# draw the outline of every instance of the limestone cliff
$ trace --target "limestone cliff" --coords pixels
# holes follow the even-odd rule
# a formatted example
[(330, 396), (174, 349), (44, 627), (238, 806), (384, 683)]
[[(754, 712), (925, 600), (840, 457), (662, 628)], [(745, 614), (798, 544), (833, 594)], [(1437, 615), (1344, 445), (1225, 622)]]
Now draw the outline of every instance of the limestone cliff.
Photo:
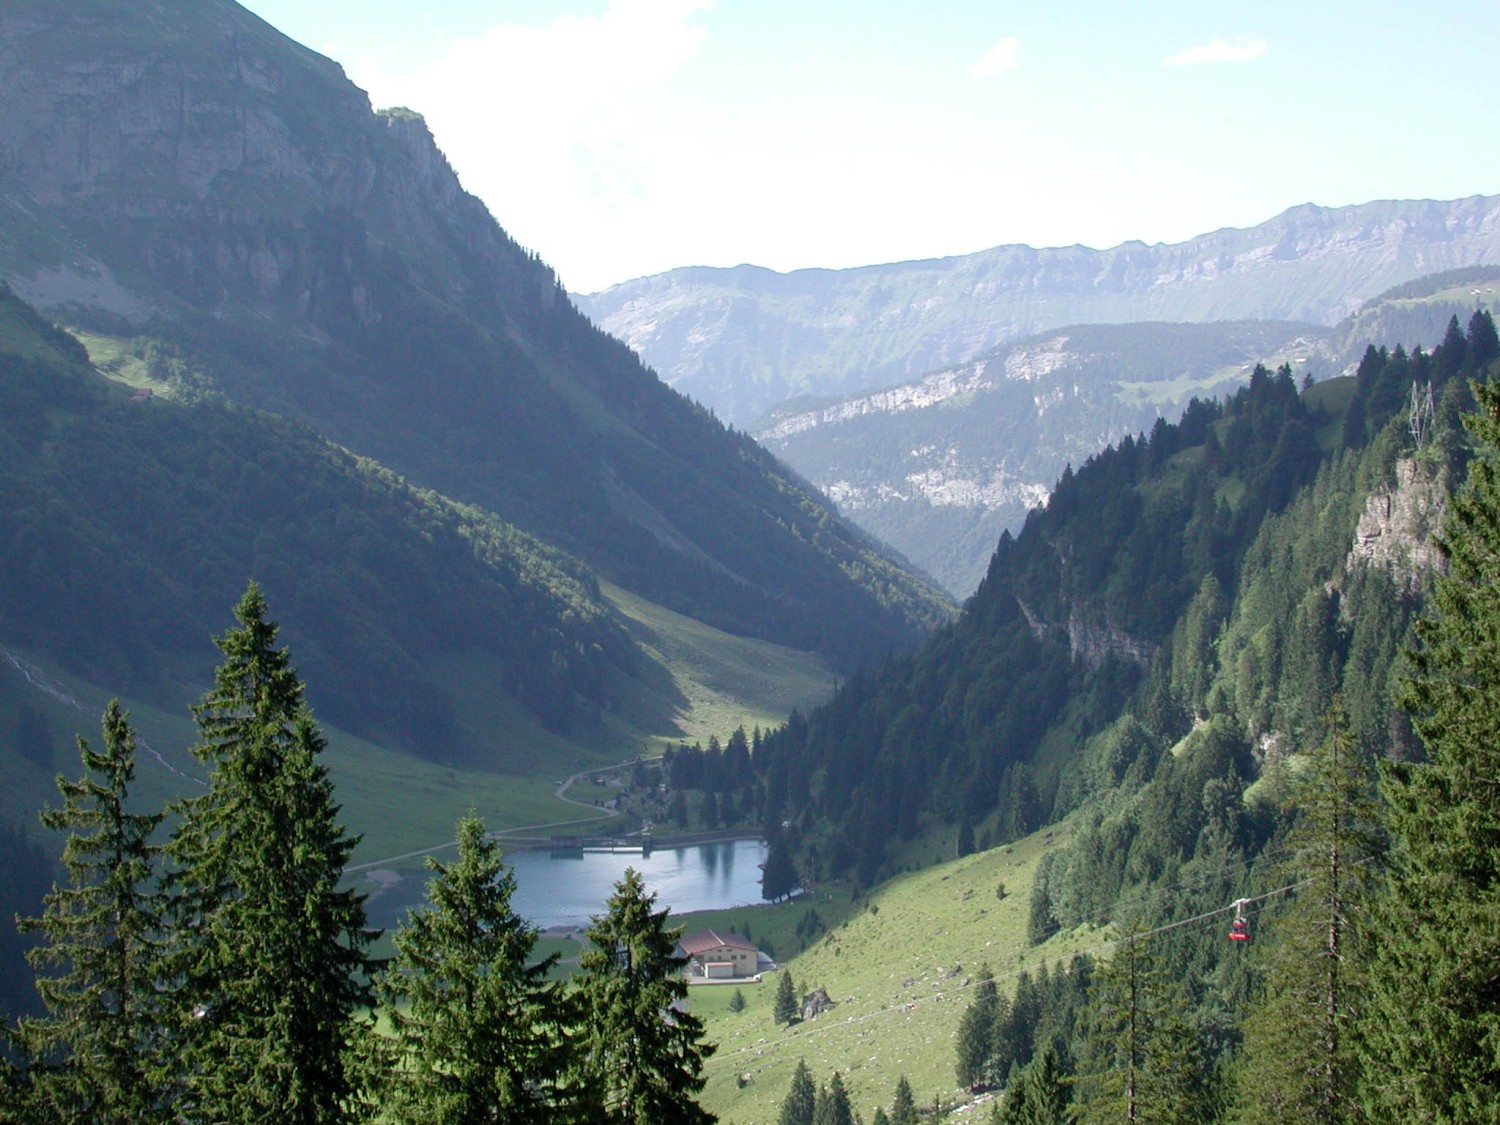
[(1441, 471), (1435, 462), (1405, 459), (1398, 462), (1395, 483), (1383, 486), (1369, 496), (1345, 565), (1349, 568), (1377, 566), (1387, 568), (1404, 587), (1416, 588), (1425, 576), (1444, 567), (1443, 557), (1435, 542), (1447, 514), (1447, 492)]
[(0, 267), (20, 294), (45, 307), (97, 308), (135, 321), (182, 306), (223, 316), (287, 319), (316, 336), (331, 318), (370, 322), (382, 312), (358, 276), (373, 243), (414, 280), (478, 312), (515, 312), (538, 297), (555, 301), (556, 278), (506, 237), (479, 201), (465, 192), (419, 115), (404, 110), (373, 114), (368, 100), (335, 63), (297, 45), (234, 3), (149, 0), (127, 5), (96, 0), (72, 0), (67, 4), (16, 3), (0, 10), (0, 230), (27, 228), (0, 241)]
[(1172, 245), (1129, 242), (1113, 248), (1001, 246), (958, 257), (781, 274), (747, 265), (726, 269), (691, 267), (624, 283), (578, 299), (585, 312), (632, 347), (667, 380), (736, 423), (748, 423), (793, 396), (835, 397), (912, 380), (930, 371), (957, 366), (1000, 344), (1074, 324), (1165, 320), (1199, 322), (1252, 317), (1334, 324), (1388, 287), (1436, 271), (1500, 261), (1500, 196), (1475, 197), (1450, 201), (1383, 201), (1338, 208), (1299, 205), (1252, 228), (1218, 230)]

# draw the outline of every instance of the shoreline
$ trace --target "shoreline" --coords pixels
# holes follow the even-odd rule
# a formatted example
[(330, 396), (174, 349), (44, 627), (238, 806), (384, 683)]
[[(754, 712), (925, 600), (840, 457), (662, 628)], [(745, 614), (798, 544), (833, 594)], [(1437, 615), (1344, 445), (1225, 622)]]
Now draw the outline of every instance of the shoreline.
[(508, 838), (502, 833), (492, 833), (490, 837), (505, 850), (528, 851), (547, 851), (559, 846), (554, 841), (561, 839), (576, 841), (584, 848), (591, 847), (591, 841), (617, 841), (620, 846), (611, 850), (622, 851), (638, 850), (648, 838), (653, 851), (743, 840), (764, 840), (764, 833), (753, 829), (727, 829), (707, 832), (687, 833), (665, 836), (631, 834), (622, 836), (576, 837), (528, 837)]

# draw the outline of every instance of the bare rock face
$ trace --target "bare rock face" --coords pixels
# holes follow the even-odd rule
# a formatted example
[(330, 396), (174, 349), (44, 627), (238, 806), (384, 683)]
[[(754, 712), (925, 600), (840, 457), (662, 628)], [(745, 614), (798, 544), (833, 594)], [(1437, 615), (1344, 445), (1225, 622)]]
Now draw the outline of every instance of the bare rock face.
[(810, 1020), (834, 1007), (834, 1003), (824, 988), (820, 987), (808, 994), (802, 1000), (800, 1011), (801, 1018), (804, 1022)]
[(1073, 658), (1096, 668), (1101, 667), (1109, 657), (1121, 658), (1148, 669), (1154, 654), (1154, 646), (1115, 627), (1088, 622), (1075, 615), (1068, 620), (1069, 645)]
[[(229, 0), (70, 0), (68, 4), (13, 0), (0, 8), (0, 270), (26, 298), (48, 307), (99, 308), (137, 322), (179, 306), (224, 317), (283, 321), (300, 334), (317, 338), (339, 322), (369, 324), (382, 316), (378, 295), (367, 286), (374, 246), (389, 259), (375, 263), (482, 314), (556, 297), (556, 277), (504, 236), (479, 201), (466, 193), (418, 114), (399, 109), (378, 114), (337, 64), (296, 44)], [(24, 238), (4, 238), (6, 227), (25, 230)]]
[(1419, 585), (1424, 575), (1442, 569), (1445, 561), (1435, 542), (1447, 514), (1447, 492), (1436, 463), (1406, 459), (1397, 463), (1397, 483), (1380, 488), (1370, 496), (1356, 529), (1355, 537), (1346, 566), (1379, 566), (1388, 569), (1398, 581), (1410, 588)]

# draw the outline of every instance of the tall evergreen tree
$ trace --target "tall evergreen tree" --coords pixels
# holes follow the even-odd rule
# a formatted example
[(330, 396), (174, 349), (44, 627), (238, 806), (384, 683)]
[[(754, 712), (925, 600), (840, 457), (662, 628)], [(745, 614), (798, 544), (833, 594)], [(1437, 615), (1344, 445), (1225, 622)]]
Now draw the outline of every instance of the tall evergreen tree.
[(956, 1043), (956, 1068), (958, 1084), (963, 1087), (969, 1087), (983, 1080), (991, 1053), (994, 1026), (1000, 1014), (1000, 1000), (991, 970), (986, 966), (981, 968), (973, 999), (961, 1018)]
[(351, 1065), (355, 1042), (363, 1033), (358, 1014), (372, 1003), (366, 950), (374, 935), (367, 929), (362, 896), (338, 886), (356, 841), (339, 824), (330, 781), (318, 757), (325, 746), (286, 650), (275, 646), (277, 633), (259, 589), (252, 583), (233, 613), (240, 624), (216, 641), (224, 654), (213, 687), (194, 709), (201, 740), (193, 751), (210, 769), (209, 790), (176, 806), (181, 819), (167, 849), (176, 866), (169, 876), (176, 943), (174, 954), (181, 1036), (179, 1060), (187, 1094), (179, 1110), (189, 1120), (295, 1124), (344, 1120), (359, 1096)]
[(702, 1064), (715, 1048), (703, 1041), (703, 1024), (682, 1007), (688, 991), (682, 972), (688, 959), (674, 953), (679, 930), (668, 928), (668, 911), (654, 909), (656, 895), (646, 893), (640, 873), (629, 867), (609, 900), (607, 914), (594, 920), (586, 935), (592, 947), (581, 956), (576, 995), (586, 1015), (581, 1071), (590, 1104), (589, 1120), (597, 1125), (698, 1125), (716, 1120), (693, 1099), (703, 1087)]
[(798, 1017), (798, 1006), (794, 981), (790, 968), (783, 967), (779, 975), (776, 995), (774, 1001), (773, 1018), (776, 1023), (789, 1025)]
[(1354, 952), (1356, 911), (1367, 904), (1372, 861), (1381, 853), (1372, 771), (1351, 737), (1340, 700), (1329, 712), (1326, 737), (1308, 756), (1290, 791), (1288, 803), (1299, 817), (1283, 843), (1290, 857), (1278, 868), (1276, 882), (1298, 885), (1297, 898), (1275, 925), (1271, 940), (1258, 946), (1266, 952), (1265, 983), (1245, 1022), (1236, 1119), (1248, 1125), (1334, 1124), (1363, 1119), (1354, 1100), (1357, 1069), (1353, 1032), (1360, 1020), (1364, 988), (1363, 959)]
[(778, 1125), (813, 1125), (817, 1094), (815, 1084), (805, 1059), (800, 1059), (793, 1075), (788, 1092), (781, 1105), (778, 1116)]
[[(1073, 1119), (1069, 1110), (1070, 1090), (1058, 1053), (1051, 1043), (1040, 1047), (1029, 1064), (1023, 1069), (1015, 1082), (1008, 1084), (998, 1118), (1000, 1125), (1068, 1125)], [(1154, 1119), (1147, 1117), (1137, 1119), (1149, 1121)]]
[(1427, 750), (1427, 761), (1392, 766), (1384, 779), (1393, 855), (1385, 894), (1378, 907), (1379, 924), (1363, 1040), (1363, 1100), (1374, 1121), (1500, 1122), (1500, 750), (1500, 477), (1500, 386), (1490, 383), (1474, 387), (1480, 410), (1466, 419), (1478, 449), (1466, 486), (1453, 499), (1441, 544), (1449, 565), (1417, 627), (1419, 646), (1411, 655), (1415, 671), (1404, 698)]
[(429, 857), (428, 904), (413, 911), (394, 936), (397, 957), (378, 981), (378, 993), (394, 1029), (394, 1069), (382, 1111), (395, 1121), (417, 1123), (544, 1123), (554, 1120), (558, 1089), (565, 1069), (564, 1016), (558, 984), (546, 980), (558, 955), (531, 962), (537, 936), (534, 928), (511, 909), (516, 877), (502, 864), (498, 846), (486, 838), (482, 821), (472, 815), (458, 822), (458, 859), (447, 865)]
[(917, 1125), (918, 1116), (913, 1092), (905, 1073), (899, 1075), (893, 1098), (892, 1108), (890, 1116), (891, 1125)]
[(820, 1088), (816, 1099), (813, 1119), (814, 1125), (855, 1125), (852, 1106), (840, 1074), (835, 1070), (827, 1086)]
[(1097, 969), (1092, 982), (1087, 1033), (1079, 1077), (1082, 1099), (1077, 1118), (1086, 1125), (1121, 1122), (1144, 1125), (1195, 1125), (1204, 1118), (1205, 1100), (1199, 1077), (1199, 1047), (1196, 1036), (1181, 1014), (1186, 1002), (1180, 986), (1167, 980), (1147, 939), (1132, 933), (1119, 943), (1112, 958)]
[(767, 857), (762, 874), (762, 897), (770, 902), (790, 896), (798, 887), (798, 877), (789, 844), (781, 827), (778, 823), (767, 834)]
[(19, 1041), (32, 1060), (33, 1091), (39, 1110), (58, 1119), (121, 1124), (170, 1120), (170, 1100), (163, 1095), (160, 1027), (164, 1016), (158, 990), (163, 974), (161, 939), (163, 896), (157, 885), (160, 848), (150, 840), (163, 815), (129, 812), (130, 788), (134, 779), (135, 733), (117, 701), (109, 702), (102, 719), (103, 749), (96, 752), (83, 737), (77, 741), (85, 773), (78, 781), (56, 779), (64, 804), (41, 813), (48, 828), (68, 833), (62, 857), (70, 880), (46, 896), (43, 916), (23, 921), (22, 928), (39, 930), (47, 941), (27, 954), (38, 973), (37, 986), (49, 1015), (20, 1021)]

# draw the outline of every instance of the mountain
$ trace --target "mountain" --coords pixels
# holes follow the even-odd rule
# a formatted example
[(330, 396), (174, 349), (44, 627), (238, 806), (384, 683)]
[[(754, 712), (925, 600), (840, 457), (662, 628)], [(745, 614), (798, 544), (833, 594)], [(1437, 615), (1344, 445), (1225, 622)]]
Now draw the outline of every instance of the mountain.
[[(93, 362), (130, 370), (162, 400), (234, 406), (212, 424), (229, 427), (269, 413), (313, 444), (327, 440), (442, 498), (450, 522), (491, 522), (589, 587), (599, 579), (725, 631), (816, 652), (846, 668), (911, 643), (946, 615), (946, 602), (755, 445), (670, 389), (576, 310), (545, 263), (516, 245), (459, 182), (418, 114), (400, 108), (376, 113), (335, 63), (299, 46), (229, 0), (17, 0), (0, 11), (0, 274), (19, 296), (86, 340)], [(269, 466), (291, 495), (268, 493), (262, 530), (294, 532), (318, 514), (296, 507), (302, 479)], [(296, 579), (246, 552), (242, 565)], [(191, 565), (180, 552), (161, 561), (169, 570)], [(142, 440), (177, 441), (163, 429)]]
[(836, 270), (809, 269), (783, 274), (747, 265), (727, 269), (685, 268), (625, 283), (576, 299), (589, 317), (633, 348), (672, 385), (738, 425), (749, 425), (778, 403), (802, 394), (837, 397), (899, 383), (970, 360), (1001, 344), (1073, 324), (1263, 319), (1335, 324), (1382, 290), (1425, 273), (1500, 261), (1500, 197), (1477, 196), (1455, 201), (1384, 201), (1339, 208), (1299, 205), (1254, 228), (1218, 230), (1176, 245), (1128, 243), (1103, 251), (1080, 246), (1042, 249), (1012, 244), (958, 257)]
[[(1492, 317), (1480, 310), (1431, 351), (1369, 349), (1355, 374), (1299, 390), (1289, 371), (1255, 370), (1247, 385), (1222, 402), (1194, 401), (1177, 424), (1160, 424), (1145, 438), (1128, 437), (1064, 475), (1017, 535), (1003, 534), (983, 582), (958, 619), (922, 647), (844, 685), (833, 700), (767, 737), (755, 761), (765, 780), (768, 825), (789, 824), (788, 836), (816, 872), (870, 884), (918, 837), (966, 821), (977, 839), (1012, 839), (1083, 808), (1093, 795), (1142, 786), (1167, 766), (1163, 754), (1200, 725), (1216, 727), (1218, 765), (1241, 793), (1269, 762), (1318, 737), (1327, 708), (1341, 695), (1357, 744), (1397, 758), (1414, 754), (1411, 732), (1391, 701), (1407, 625), (1438, 557), (1433, 546), (1451, 484), (1464, 478), (1468, 454), (1458, 414), (1471, 407), (1467, 378), (1493, 370), (1500, 351)], [(1189, 810), (1132, 821), (1132, 831), (1175, 832), (1187, 858), (1204, 816), (1199, 777)], [(1432, 389), (1435, 409), (1425, 427), (1413, 427), (1408, 408), (1414, 387)], [(1089, 863), (1123, 862), (1129, 841), (1099, 846)], [(1070, 892), (1110, 900), (1086, 879)], [(1130, 873), (1115, 867), (1114, 887)]]
[(1192, 397), (1216, 398), (1243, 385), (1257, 362), (1302, 364), (1328, 333), (1315, 325), (1271, 320), (1186, 324), (1075, 325), (1001, 346), (965, 363), (899, 386), (815, 406), (793, 400), (772, 411), (752, 433), (838, 504), (840, 511), (906, 555), (959, 597), (976, 589), (1002, 531), (1018, 531), (1029, 509), (1042, 502), (1067, 464), (1077, 465), (1128, 434), (1145, 433), (1162, 420), (1175, 422)]
[[(783, 1032), (771, 1028), (768, 1000), (750, 1020), (725, 1016), (723, 1043), (748, 1061), (717, 1077), (713, 1105), (736, 1120), (769, 1121), (799, 1055), (826, 1070), (851, 1066), (866, 1105), (886, 1099), (898, 1074), (920, 1075), (951, 1108), (1023, 1090), (1014, 1074), (1045, 1047), (1080, 1084), (1121, 1070), (1114, 1052), (1125, 1007), (1108, 981), (1117, 966), (1142, 972), (1141, 1010), (1158, 1003), (1188, 1030), (1176, 1040), (1212, 1093), (1230, 1093), (1221, 1076), (1251, 1052), (1292, 1054), (1284, 1027), (1260, 1044), (1255, 1011), (1283, 968), (1299, 959), (1327, 982), (1328, 897), (1303, 891), (1311, 879), (1343, 879), (1347, 982), (1375, 969), (1366, 944), (1396, 933), (1375, 885), (1384, 862), (1400, 867), (1404, 841), (1433, 838), (1432, 819), (1383, 817), (1392, 839), (1387, 860), (1368, 809), (1378, 762), (1390, 801), (1429, 778), (1430, 711), (1405, 712), (1412, 676), (1431, 675), (1430, 639), (1439, 629), (1474, 626), (1433, 583), (1446, 565), (1438, 537), (1465, 542), (1448, 557), (1456, 580), (1484, 589), (1473, 562), (1485, 517), (1449, 520), (1450, 496), (1466, 479), (1482, 491), (1493, 483), (1493, 439), (1460, 423), (1475, 407), (1470, 386), (1500, 377), (1500, 339), (1489, 311), (1471, 307), (1467, 322), (1450, 320), (1435, 347), (1366, 347), (1354, 372), (1300, 387), (1290, 372), (1255, 367), (1247, 383), (1222, 400), (1195, 400), (1180, 420), (1122, 440), (1065, 473), (1017, 534), (1003, 534), (983, 582), (958, 618), (918, 649), (846, 682), (831, 699), (764, 737), (754, 757), (773, 870), (818, 894), (753, 921), (800, 983), (817, 980), (841, 1005), (835, 1027)], [(1475, 730), (1471, 703), (1492, 680), (1454, 682), (1451, 729)], [(1455, 800), (1445, 785), (1431, 817), (1465, 814), (1486, 825), (1487, 796)], [(1000, 990), (967, 1065), (965, 1040), (991, 971)], [(1279, 1086), (1262, 1075), (1238, 1090), (1244, 1105), (1264, 1107)], [(1399, 1086), (1412, 1067), (1371, 1056), (1375, 1084)], [(1306, 1025), (1310, 991), (1297, 991), (1285, 1026)], [(1463, 908), (1494, 915), (1483, 891), (1463, 890)], [(1463, 1078), (1476, 1104), (1491, 1104), (1481, 1079)], [(1205, 1108), (1180, 1120), (1224, 1120)]]
[(1451, 317), (1468, 318), (1476, 306), (1494, 308), (1500, 285), (1500, 266), (1478, 266), (1429, 275), (1392, 287), (1334, 326), (1267, 321), (1069, 326), (1005, 345), (961, 364), (898, 386), (819, 404), (795, 399), (772, 410), (750, 432), (833, 499), (843, 513), (901, 552), (959, 597), (973, 592), (982, 577), (994, 542), (1003, 530), (1018, 531), (1029, 508), (1042, 501), (1066, 464), (1076, 465), (1128, 434), (1146, 433), (1161, 421), (1175, 422), (1192, 397), (1216, 397), (1242, 386), (1255, 364), (1291, 365), (1300, 378), (1353, 373), (1367, 347), (1410, 347), (1442, 336)]
[(301, 666), (316, 684), (325, 717), (343, 728), (446, 762), (471, 756), (435, 664), (445, 652), (485, 653), (500, 686), (546, 727), (562, 731), (631, 690), (646, 668), (591, 574), (582, 565), (483, 512), (426, 491), (284, 419), (217, 400), (175, 402), (103, 377), (73, 336), (52, 327), (0, 285), (0, 522), (7, 530), (7, 548), (0, 560), (0, 636), (7, 647), (56, 657), (96, 682), (151, 696), (176, 679), (201, 682), (210, 651), (204, 641), (222, 628), (224, 592), (256, 576), (278, 595)]

